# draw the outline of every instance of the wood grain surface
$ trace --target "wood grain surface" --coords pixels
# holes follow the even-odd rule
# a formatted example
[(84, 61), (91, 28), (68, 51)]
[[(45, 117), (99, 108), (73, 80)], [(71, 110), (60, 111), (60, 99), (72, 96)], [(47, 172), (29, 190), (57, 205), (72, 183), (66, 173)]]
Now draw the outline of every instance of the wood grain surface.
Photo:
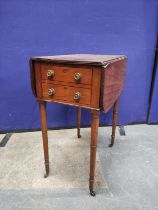
[[(43, 95), (43, 99), (49, 99), (57, 101), (70, 102), (72, 105), (72, 103), (77, 104), (81, 104), (90, 105), (91, 99), (91, 89), (71, 86), (61, 85), (57, 84), (53, 84), (53, 82), (51, 83), (42, 83)], [(50, 88), (54, 88), (55, 92), (55, 94), (51, 96), (48, 95), (48, 89)], [(78, 100), (74, 100), (74, 95), (77, 91), (78, 92), (81, 94), (81, 98)]]
[(117, 99), (120, 95), (124, 85), (126, 73), (126, 69), (127, 59), (123, 59), (125, 60), (118, 61), (114, 63), (109, 64), (109, 65), (104, 71), (103, 69), (103, 74), (102, 76), (103, 78), (101, 90), (102, 89), (101, 109), (106, 112), (111, 108)]
[[(77, 66), (73, 67), (68, 65), (56, 65), (52, 64), (42, 63), (41, 65), (41, 69), (42, 79), (47, 80), (47, 79), (53, 81), (60, 81), (73, 83), (80, 84), (86, 84), (91, 85), (92, 77), (92, 68), (88, 67), (83, 67)], [(47, 74), (48, 70), (54, 70), (54, 76), (49, 78), (47, 78)], [(74, 78), (75, 73), (80, 73), (81, 75), (81, 79), (77, 81)]]

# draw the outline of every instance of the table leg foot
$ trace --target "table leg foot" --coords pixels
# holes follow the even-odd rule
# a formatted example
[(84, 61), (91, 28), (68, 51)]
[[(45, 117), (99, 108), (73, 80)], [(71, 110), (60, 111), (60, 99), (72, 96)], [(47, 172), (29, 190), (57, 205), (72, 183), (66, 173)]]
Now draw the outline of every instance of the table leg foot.
[(79, 133), (78, 136), (78, 138), (81, 138), (82, 137)]
[(44, 176), (44, 178), (47, 178), (49, 174), (50, 173), (45, 173)]
[(109, 147), (113, 147), (113, 143), (111, 143), (110, 142)]
[(115, 136), (111, 136), (111, 144), (110, 142), (109, 147), (113, 147), (114, 143)]
[(49, 162), (46, 162), (45, 165), (45, 169), (46, 173), (44, 174), (44, 178), (47, 178), (49, 174)]
[(90, 191), (90, 195), (94, 197), (95, 195), (96, 197), (96, 195), (95, 191), (91, 190)]

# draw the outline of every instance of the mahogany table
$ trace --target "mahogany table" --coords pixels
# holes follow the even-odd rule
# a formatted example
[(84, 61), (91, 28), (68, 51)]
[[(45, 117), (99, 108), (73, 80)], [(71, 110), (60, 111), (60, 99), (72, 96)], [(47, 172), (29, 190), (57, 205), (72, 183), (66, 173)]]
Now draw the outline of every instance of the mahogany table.
[(92, 114), (91, 129), (90, 161), (90, 166), (89, 187), (91, 196), (95, 196), (95, 193), (93, 189), (96, 157), (96, 152), (98, 137), (99, 115), (99, 111), (107, 112), (114, 105), (112, 129), (111, 144), (108, 146), (112, 147), (114, 143), (118, 108), (118, 101), (124, 84), (126, 71), (127, 57), (123, 55), (99, 55), (78, 54), (74, 55), (49, 56), (37, 57), (32, 57), (30, 60), (30, 69), (32, 90), (39, 104), (41, 120), (41, 126), (43, 141), (44, 154), (46, 175), (44, 176), (47, 177), (49, 173), (49, 165), (48, 142), (47, 130), (46, 107), (46, 102), (54, 102), (71, 105), (77, 107), (77, 134), (79, 139), (80, 137), (81, 108), (84, 107), (90, 109)]

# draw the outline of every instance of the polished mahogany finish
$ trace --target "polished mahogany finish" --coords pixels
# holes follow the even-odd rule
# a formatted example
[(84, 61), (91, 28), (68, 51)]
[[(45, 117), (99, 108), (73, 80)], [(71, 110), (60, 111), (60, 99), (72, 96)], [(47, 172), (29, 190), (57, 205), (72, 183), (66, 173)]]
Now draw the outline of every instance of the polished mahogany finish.
[[(74, 83), (79, 84), (77, 83), (91, 85), (92, 79), (92, 69), (89, 67), (84, 67), (82, 68), (81, 66), (77, 67), (72, 66), (68, 65), (64, 66), (66, 65), (48, 64), (42, 63), (41, 66), (41, 70), (42, 80), (53, 81), (61, 81), (70, 83)], [(50, 70), (54, 71), (54, 75), (53, 75), (49, 77), (47, 74)], [(80, 78), (76, 76), (78, 72), (80, 74)]]
[(48, 56), (40, 57), (32, 57), (30, 60), (31, 80), (32, 90), (39, 104), (41, 117), (41, 124), (43, 140), (44, 156), (45, 160), (46, 176), (49, 174), (49, 165), (48, 142), (47, 130), (46, 109), (46, 102), (54, 102), (76, 106), (77, 106), (77, 135), (80, 139), (81, 108), (84, 107), (90, 109), (92, 114), (91, 129), (90, 161), (90, 170), (89, 185), (90, 193), (93, 197), (95, 193), (93, 189), (94, 184), (94, 180), (96, 156), (96, 151), (98, 138), (99, 116), (99, 112), (102, 111), (107, 112), (114, 104), (111, 144), (108, 146), (112, 147), (114, 143), (116, 126), (117, 122), (118, 104), (119, 97), (123, 88), (126, 72), (127, 57), (122, 55), (121, 56), (105, 55), (92, 55), (83, 54), (79, 55)]
[(103, 84), (102, 89), (103, 93), (102, 98), (102, 107), (105, 112), (107, 112), (119, 97), (123, 88), (124, 83), (125, 79), (126, 71), (125, 72), (126, 68), (127, 59), (125, 59), (113, 63), (111, 64), (107, 64), (106, 69), (106, 71), (103, 71)]

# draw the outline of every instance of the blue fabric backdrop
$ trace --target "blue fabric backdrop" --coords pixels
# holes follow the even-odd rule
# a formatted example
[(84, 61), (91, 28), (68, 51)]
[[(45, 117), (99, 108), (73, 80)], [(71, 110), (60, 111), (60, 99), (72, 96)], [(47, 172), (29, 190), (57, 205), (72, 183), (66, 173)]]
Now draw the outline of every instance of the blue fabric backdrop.
[[(125, 87), (120, 102), (119, 123), (124, 124), (135, 122), (145, 122), (147, 113), (149, 93), (153, 66), (157, 29), (157, 0), (134, 0), (130, 1), (124, 0), (112, 0), (108, 1), (104, 0), (99, 1), (95, 0), (82, 0), (78, 1), (70, 0), (49, 0), (45, 1), (41, 0), (18, 0), (14, 1), (8, 0), (0, 0), (0, 131), (6, 130), (27, 129), (39, 128), (39, 112), (37, 104), (32, 94), (30, 86), (29, 69), (28, 61), (30, 56), (37, 55), (50, 55), (80, 53), (113, 54), (126, 54), (129, 59), (127, 71), (127, 75)], [(73, 107), (55, 104), (49, 104), (48, 107), (49, 114), (48, 119), (49, 123), (49, 127), (61, 127), (76, 125), (75, 108)], [(111, 111), (106, 114), (101, 114), (100, 120), (101, 124), (111, 124)], [(90, 115), (89, 111), (84, 109), (82, 116), (82, 125), (86, 125), (90, 124)]]

